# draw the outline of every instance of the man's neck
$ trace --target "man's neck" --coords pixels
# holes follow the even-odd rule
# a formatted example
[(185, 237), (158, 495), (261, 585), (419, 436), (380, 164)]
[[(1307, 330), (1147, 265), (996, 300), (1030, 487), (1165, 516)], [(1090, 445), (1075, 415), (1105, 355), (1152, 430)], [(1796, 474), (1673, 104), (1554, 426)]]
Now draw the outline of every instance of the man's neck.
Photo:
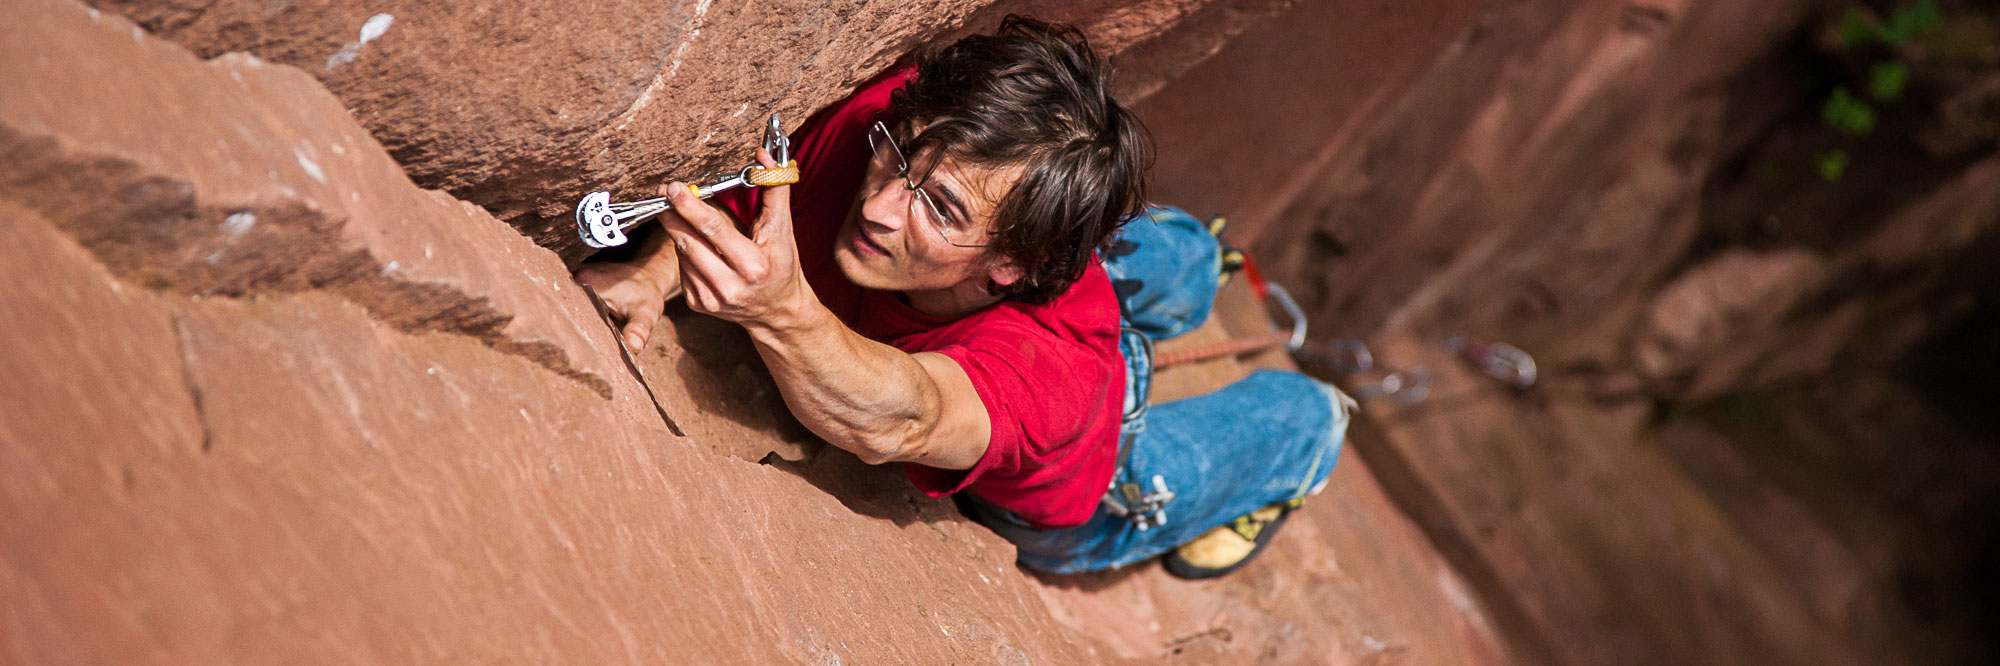
[(989, 306), (1002, 300), (1000, 296), (989, 293), (980, 285), (961, 284), (948, 289), (908, 291), (901, 292), (904, 299), (911, 307), (927, 315), (942, 318), (958, 318)]

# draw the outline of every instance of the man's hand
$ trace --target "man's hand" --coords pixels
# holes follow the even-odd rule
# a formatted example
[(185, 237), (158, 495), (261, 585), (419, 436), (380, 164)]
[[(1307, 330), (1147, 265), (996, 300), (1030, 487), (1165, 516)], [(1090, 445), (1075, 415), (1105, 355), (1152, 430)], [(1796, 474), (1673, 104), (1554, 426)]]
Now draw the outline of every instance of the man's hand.
[[(790, 185), (766, 187), (762, 194), (762, 208), (749, 237), (742, 235), (733, 217), (693, 196), (686, 184), (677, 182), (662, 186), (662, 194), (668, 196), (678, 216), (663, 216), (663, 224), (679, 256), (681, 280), (691, 309), (751, 327), (784, 328), (797, 324), (818, 305), (800, 270), (789, 205)], [(769, 153), (760, 149), (757, 160), (768, 169), (778, 166)]]
[[(758, 217), (747, 238), (728, 214), (694, 197), (685, 184), (672, 182), (662, 188), (679, 215), (661, 217), (675, 254), (690, 308), (744, 325), (794, 415), (813, 432), (871, 464), (903, 460), (948, 469), (969, 469), (982, 458), (992, 437), (986, 410), (965, 371), (950, 357), (928, 353), (913, 355), (852, 331), (820, 303), (801, 272), (790, 207), (790, 186), (765, 187)], [(768, 168), (777, 166), (767, 152), (759, 151), (758, 161)]]
[(573, 275), (576, 281), (595, 290), (621, 328), (621, 341), (629, 351), (637, 352), (643, 349), (655, 324), (662, 314), (665, 300), (674, 295), (678, 289), (679, 278), (672, 252), (659, 252), (656, 246), (652, 257), (643, 257), (635, 263), (614, 262), (585, 264)]

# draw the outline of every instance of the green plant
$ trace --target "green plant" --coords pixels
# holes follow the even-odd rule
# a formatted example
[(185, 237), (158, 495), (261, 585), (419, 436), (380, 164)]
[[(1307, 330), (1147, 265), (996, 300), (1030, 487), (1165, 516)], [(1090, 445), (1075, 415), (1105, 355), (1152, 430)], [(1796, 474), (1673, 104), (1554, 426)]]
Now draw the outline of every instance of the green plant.
[(1881, 101), (1893, 101), (1901, 96), (1908, 82), (1909, 70), (1908, 65), (1900, 61), (1889, 61), (1875, 64), (1871, 69), (1868, 89), (1872, 98)]
[(1900, 46), (1918, 34), (1937, 28), (1945, 22), (1943, 12), (1934, 0), (1923, 0), (1915, 4), (1902, 7), (1892, 14), (1889, 20), (1879, 24), (1878, 35), (1884, 44), (1894, 46)]
[[(1892, 54), (1871, 64), (1865, 87), (1867, 98), (1856, 95), (1847, 85), (1837, 85), (1820, 105), (1820, 117), (1826, 126), (1849, 137), (1863, 137), (1873, 132), (1878, 122), (1878, 112), (1869, 100), (1881, 103), (1893, 102), (1903, 96), (1910, 79), (1909, 65), (1895, 55), (1896, 50), (1920, 34), (1939, 28), (1946, 21), (1943, 11), (1935, 0), (1920, 0), (1897, 8), (1885, 19), (1879, 18), (1860, 5), (1849, 6), (1839, 17), (1838, 40), (1843, 49), (1851, 51), (1880, 47)], [(1814, 159), (1813, 168), (1820, 177), (1829, 182), (1837, 182), (1849, 167), (1850, 157), (1843, 148), (1820, 152)]]
[(1892, 47), (1901, 46), (1920, 33), (1937, 28), (1944, 23), (1945, 15), (1935, 0), (1922, 0), (1896, 9), (1886, 20), (1879, 20), (1859, 5), (1850, 6), (1842, 15), (1839, 33), (1840, 44), (1849, 49), (1854, 49), (1876, 43)]
[(1876, 123), (1876, 112), (1867, 102), (1855, 96), (1843, 86), (1835, 89), (1822, 104), (1821, 115), (1823, 122), (1829, 127), (1851, 136), (1864, 136), (1872, 132)]
[(1824, 180), (1828, 182), (1837, 182), (1844, 174), (1848, 163), (1849, 157), (1846, 151), (1838, 148), (1819, 153), (1814, 160), (1814, 168), (1817, 174)]

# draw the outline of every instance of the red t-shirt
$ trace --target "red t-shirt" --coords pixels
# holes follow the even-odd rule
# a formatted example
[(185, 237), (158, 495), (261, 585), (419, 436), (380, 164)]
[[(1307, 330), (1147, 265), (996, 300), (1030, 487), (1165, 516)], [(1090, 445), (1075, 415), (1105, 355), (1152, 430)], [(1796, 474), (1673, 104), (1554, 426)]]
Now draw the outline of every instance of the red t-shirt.
[[(889, 95), (914, 73), (905, 66), (864, 83), (853, 95), (818, 112), (792, 134), (792, 155), (800, 163), (801, 181), (792, 187), (792, 211), (802, 270), (821, 301), (855, 332), (910, 353), (935, 352), (951, 358), (963, 368), (988, 411), (992, 435), (986, 453), (972, 469), (959, 472), (906, 463), (905, 474), (916, 487), (935, 498), (965, 489), (1041, 528), (1073, 527), (1089, 519), (1113, 477), (1126, 371), (1118, 348), (1119, 314), (1115, 295), (1103, 267), (1093, 263), (1068, 291), (1044, 306), (1005, 301), (956, 319), (936, 318), (913, 309), (894, 293), (860, 288), (841, 272), (833, 256), (836, 237), (863, 184), (871, 152), (865, 136), (874, 120), (887, 120)], [(748, 188), (718, 195), (716, 202), (743, 220), (754, 220), (761, 198), (757, 190)]]

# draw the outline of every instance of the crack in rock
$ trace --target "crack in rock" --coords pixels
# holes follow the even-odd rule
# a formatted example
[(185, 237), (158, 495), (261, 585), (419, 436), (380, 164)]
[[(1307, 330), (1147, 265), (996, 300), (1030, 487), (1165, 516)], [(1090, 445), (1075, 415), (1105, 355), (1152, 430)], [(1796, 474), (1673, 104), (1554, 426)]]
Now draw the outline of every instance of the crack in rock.
[(183, 318), (174, 314), (171, 319), (177, 349), (180, 359), (182, 381), (191, 399), (194, 411), (202, 432), (200, 450), (205, 454), (212, 451), (214, 434), (205, 405), (203, 392), (195, 377), (195, 354), (191, 341), (191, 335)]
[(409, 334), (437, 332), (467, 335), (500, 352), (524, 358), (577, 383), (608, 400), (614, 393), (608, 380), (577, 368), (555, 343), (517, 339), (503, 332), (514, 316), (495, 309), (487, 299), (444, 284), (411, 281), (341, 235), (346, 219), (333, 218), (296, 200), (261, 201), (247, 205), (212, 206), (199, 201), (192, 184), (147, 172), (129, 161), (113, 157), (74, 154), (51, 136), (31, 136), (0, 126), (0, 193), (22, 202), (71, 235), (123, 281), (174, 293), (232, 297), (326, 290), (363, 307), (374, 317)]

